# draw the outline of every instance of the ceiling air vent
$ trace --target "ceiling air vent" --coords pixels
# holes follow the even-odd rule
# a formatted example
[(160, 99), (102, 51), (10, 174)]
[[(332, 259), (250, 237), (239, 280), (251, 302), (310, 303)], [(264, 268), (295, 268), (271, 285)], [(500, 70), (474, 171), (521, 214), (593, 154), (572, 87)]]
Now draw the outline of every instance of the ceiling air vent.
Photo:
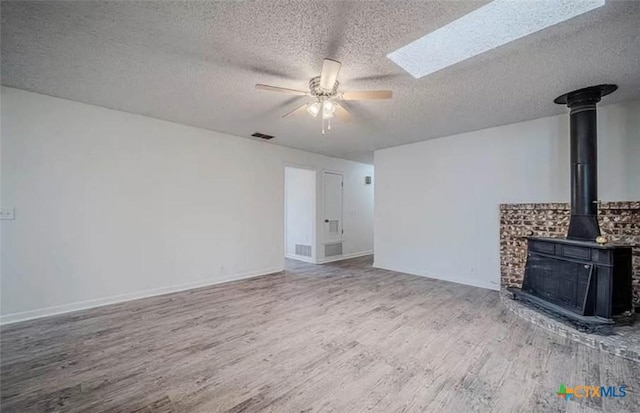
[(262, 139), (269, 140), (274, 138), (274, 136), (264, 134), (257, 132), (253, 134), (250, 136)]

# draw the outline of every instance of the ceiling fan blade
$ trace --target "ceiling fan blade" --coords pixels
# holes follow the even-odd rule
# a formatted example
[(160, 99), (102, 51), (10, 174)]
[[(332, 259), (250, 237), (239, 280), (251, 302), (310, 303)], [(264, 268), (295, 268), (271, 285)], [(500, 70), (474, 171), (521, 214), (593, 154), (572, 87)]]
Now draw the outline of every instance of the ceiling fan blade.
[(392, 90), (372, 90), (370, 91), (356, 91), (346, 92), (342, 93), (342, 100), (365, 100), (384, 99), (388, 99), (392, 98)]
[(320, 79), (320, 87), (324, 89), (331, 90), (334, 86), (336, 81), (341, 67), (341, 63), (334, 60), (328, 59), (324, 59)]
[(286, 117), (304, 109), (306, 110), (306, 109), (309, 104), (306, 104), (306, 103), (298, 107), (283, 115), (282, 118)]
[(308, 92), (292, 89), (273, 86), (261, 84), (256, 84), (255, 87), (258, 90), (260, 90), (278, 92), (292, 94), (303, 96), (308, 94)]
[(340, 119), (343, 121), (348, 122), (352, 119), (350, 114), (344, 107), (337, 103), (334, 103), (336, 109), (335, 110), (335, 115)]
[(351, 82), (372, 81), (382, 81), (391, 80), (403, 77), (406, 75), (399, 73), (390, 73), (388, 74), (382, 74), (376, 75), (364, 76), (353, 78), (347, 79)]

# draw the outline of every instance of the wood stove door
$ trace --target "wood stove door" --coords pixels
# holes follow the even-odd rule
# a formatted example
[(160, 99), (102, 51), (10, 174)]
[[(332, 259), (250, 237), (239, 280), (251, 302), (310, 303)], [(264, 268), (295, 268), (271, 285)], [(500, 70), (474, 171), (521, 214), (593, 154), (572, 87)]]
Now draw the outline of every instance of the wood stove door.
[(592, 264), (532, 253), (529, 254), (526, 271), (528, 276), (526, 285), (523, 285), (523, 290), (552, 303), (582, 315), (589, 315), (587, 309), (587, 296), (591, 280)]

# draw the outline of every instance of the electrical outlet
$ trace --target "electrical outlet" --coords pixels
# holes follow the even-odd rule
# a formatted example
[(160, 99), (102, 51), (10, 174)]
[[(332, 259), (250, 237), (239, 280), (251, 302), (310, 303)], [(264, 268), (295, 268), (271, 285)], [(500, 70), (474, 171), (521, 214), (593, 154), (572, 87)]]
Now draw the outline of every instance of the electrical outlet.
[(3, 220), (13, 220), (14, 218), (14, 208), (1, 208), (0, 211), (0, 219)]

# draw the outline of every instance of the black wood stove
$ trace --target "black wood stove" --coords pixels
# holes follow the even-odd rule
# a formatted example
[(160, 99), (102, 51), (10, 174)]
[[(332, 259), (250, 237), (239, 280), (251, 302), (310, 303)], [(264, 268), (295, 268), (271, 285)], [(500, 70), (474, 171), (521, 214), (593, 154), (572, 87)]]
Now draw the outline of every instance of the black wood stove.
[(632, 310), (632, 280), (631, 247), (607, 244), (602, 240), (597, 217), (597, 151), (596, 106), (602, 97), (616, 91), (617, 85), (601, 85), (574, 91), (556, 98), (554, 102), (558, 104), (566, 104), (570, 109), (571, 203), (571, 215), (567, 239), (528, 237), (528, 252), (522, 289), (515, 291), (515, 298), (523, 300), (585, 328), (592, 330), (611, 325), (620, 316)]

